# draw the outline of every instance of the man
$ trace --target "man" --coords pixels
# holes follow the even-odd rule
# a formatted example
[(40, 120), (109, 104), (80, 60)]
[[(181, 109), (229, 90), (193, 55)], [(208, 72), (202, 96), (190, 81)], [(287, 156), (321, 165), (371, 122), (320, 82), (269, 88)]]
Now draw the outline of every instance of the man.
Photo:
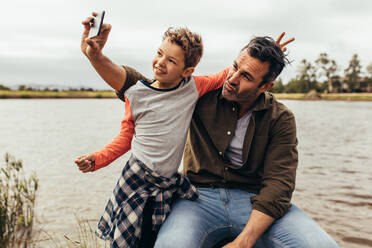
[[(290, 203), (291, 196), (294, 189), (297, 164), (297, 145), (295, 121), (293, 114), (267, 91), (273, 87), (273, 82), (285, 65), (285, 55), (272, 39), (265, 37), (260, 37), (253, 40), (243, 48), (227, 74), (223, 72), (210, 76), (208, 80), (225, 80), (223, 87), (207, 94), (198, 101), (192, 120), (185, 150), (183, 171), (198, 188), (201, 197), (197, 201), (177, 200), (172, 207), (172, 211), (159, 231), (155, 246), (160, 248), (171, 247), (211, 247), (225, 238), (234, 237), (233, 241), (227, 244), (224, 248), (246, 247), (337, 247), (336, 243), (312, 220), (298, 208)], [(122, 95), (126, 88), (135, 82), (137, 73), (130, 69), (116, 65), (101, 53), (111, 27), (105, 26), (101, 36), (94, 39), (82, 39), (82, 49), (102, 78)], [(281, 41), (282, 35), (277, 43)]]
[[(265, 37), (257, 37), (242, 49), (232, 66), (222, 88), (206, 95), (199, 100), (194, 113), (184, 155), (184, 172), (197, 187), (200, 193), (200, 199), (195, 202), (179, 200), (173, 204), (173, 211), (159, 232), (155, 247), (171, 247), (176, 241), (178, 247), (211, 247), (221, 239), (231, 236), (236, 238), (228, 244), (224, 248), (244, 247), (337, 247), (336, 243), (313, 221), (298, 208), (290, 203), (291, 196), (294, 189), (297, 164), (297, 145), (295, 119), (292, 113), (282, 104), (276, 101), (273, 95), (266, 92), (274, 86), (273, 82), (283, 69), (285, 62), (285, 55), (272, 39)], [(220, 77), (218, 73), (213, 80)]]

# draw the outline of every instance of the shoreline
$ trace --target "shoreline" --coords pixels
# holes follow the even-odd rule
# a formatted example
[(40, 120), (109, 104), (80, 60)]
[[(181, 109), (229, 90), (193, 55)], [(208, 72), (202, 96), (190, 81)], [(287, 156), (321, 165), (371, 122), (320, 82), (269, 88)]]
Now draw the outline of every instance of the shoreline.
[[(0, 90), (0, 100), (3, 99), (108, 99), (117, 98), (116, 93), (113, 91), (108, 90), (104, 91), (62, 91), (58, 92), (50, 91), (18, 91)], [(316, 98), (309, 97), (304, 93), (274, 93), (275, 97), (280, 100), (294, 100), (317, 101), (321, 100), (330, 101), (372, 101), (372, 93), (335, 93), (319, 94)]]
[(277, 99), (282, 100), (294, 100), (315, 101), (372, 101), (372, 93), (366, 93), (362, 92), (364, 93), (321, 93), (314, 97), (315, 96), (308, 96), (308, 94), (302, 93), (276, 93), (274, 94)]
[(0, 100), (3, 99), (90, 99), (94, 98), (99, 99), (103, 98), (106, 99), (113, 98), (117, 98), (116, 93), (113, 91), (62, 91), (58, 92), (52, 91), (18, 91), (0, 90)]

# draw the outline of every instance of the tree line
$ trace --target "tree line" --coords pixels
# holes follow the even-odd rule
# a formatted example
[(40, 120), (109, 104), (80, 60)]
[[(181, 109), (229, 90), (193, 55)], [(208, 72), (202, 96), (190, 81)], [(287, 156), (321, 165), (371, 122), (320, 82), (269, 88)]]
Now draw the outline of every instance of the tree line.
[[(312, 90), (321, 93), (336, 93), (359, 92), (372, 92), (372, 61), (366, 68), (367, 75), (363, 75), (362, 66), (357, 54), (354, 54), (351, 59), (347, 68), (343, 70), (338, 66), (335, 60), (329, 58), (328, 53), (320, 53), (319, 57), (312, 63), (303, 58), (298, 68), (298, 74), (285, 85), (280, 77), (276, 82), (271, 90), (273, 93), (307, 93)], [(43, 89), (38, 89), (23, 85), (18, 86), (18, 91), (51, 91), (58, 92), (67, 90), (61, 90), (57, 88), (51, 89), (47, 87)], [(80, 88), (70, 88), (66, 91), (96, 91), (95, 89), (82, 87)], [(11, 90), (10, 88), (0, 84), (0, 90)], [(343, 71), (343, 75), (339, 74), (340, 71)]]
[[(315, 90), (320, 93), (337, 93), (360, 92), (372, 92), (372, 62), (366, 67), (367, 75), (363, 75), (362, 66), (357, 54), (354, 54), (351, 59), (347, 68), (343, 70), (338, 66), (335, 60), (329, 58), (328, 53), (320, 53), (319, 57), (312, 63), (303, 58), (298, 68), (296, 77), (290, 80), (287, 84), (283, 84), (281, 77), (276, 81), (271, 91), (275, 93), (307, 93), (312, 90)], [(343, 75), (338, 72), (343, 71)]]
[[(69, 91), (87, 91), (89, 92), (100, 91), (102, 90), (97, 90), (89, 87), (87, 88), (83, 87), (77, 88), (71, 88), (71, 87), (66, 90), (62, 90), (57, 88), (52, 88), (46, 87), (42, 89), (36, 88), (30, 87), (32, 86), (23, 85), (19, 85), (17, 89), (19, 91), (41, 91), (48, 92), (53, 91), (51, 92)], [(12, 89), (8, 87), (1, 84), (0, 85), (0, 90), (6, 90), (11, 91)]]

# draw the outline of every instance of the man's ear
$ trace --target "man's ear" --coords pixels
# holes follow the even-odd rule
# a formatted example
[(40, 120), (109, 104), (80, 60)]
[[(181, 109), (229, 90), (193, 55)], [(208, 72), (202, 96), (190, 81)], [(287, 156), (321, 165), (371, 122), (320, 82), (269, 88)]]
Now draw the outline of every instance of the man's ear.
[(190, 77), (194, 71), (195, 69), (195, 67), (189, 67), (187, 68), (183, 71), (182, 76), (184, 78)]
[(270, 81), (272, 82), (269, 82), (261, 86), (260, 89), (262, 92), (265, 92), (271, 89), (272, 87), (273, 89), (274, 83), (275, 82)]

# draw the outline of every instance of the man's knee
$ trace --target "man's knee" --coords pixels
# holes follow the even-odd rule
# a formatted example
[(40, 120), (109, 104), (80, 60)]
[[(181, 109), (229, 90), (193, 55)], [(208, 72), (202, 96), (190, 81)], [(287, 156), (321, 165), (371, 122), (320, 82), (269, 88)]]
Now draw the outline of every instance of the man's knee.
[(197, 232), (193, 231), (189, 232), (185, 229), (181, 229), (180, 232), (168, 232), (158, 236), (156, 241), (155, 248), (166, 248), (170, 247), (185, 248), (197, 248), (208, 247), (219, 248), (225, 245), (233, 240), (234, 238), (230, 236), (231, 232), (230, 227), (226, 227), (224, 228), (220, 228), (212, 232)]
[(300, 209), (293, 205), (288, 213), (280, 219), (274, 222), (274, 223), (262, 237), (260, 241), (267, 245), (270, 243), (272, 247), (293, 247), (316, 248), (329, 248), (338, 247), (335, 241), (313, 220), (309, 217)]

